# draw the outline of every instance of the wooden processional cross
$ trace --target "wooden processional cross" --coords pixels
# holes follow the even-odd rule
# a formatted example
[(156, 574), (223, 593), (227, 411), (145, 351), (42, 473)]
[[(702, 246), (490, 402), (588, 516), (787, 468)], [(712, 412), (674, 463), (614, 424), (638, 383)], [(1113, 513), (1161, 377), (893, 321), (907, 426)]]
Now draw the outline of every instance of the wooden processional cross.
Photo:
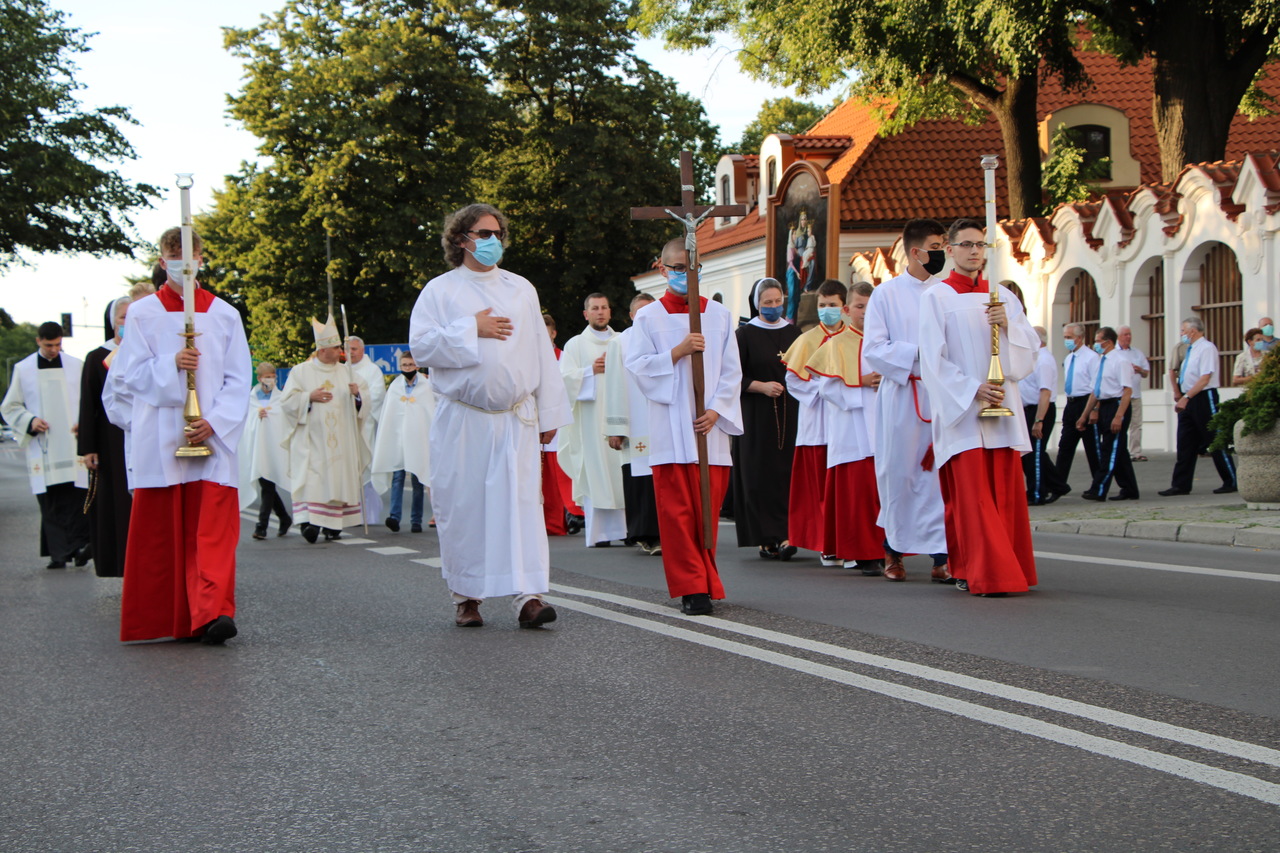
[[(697, 226), (709, 216), (745, 216), (747, 212), (745, 205), (699, 205), (695, 203), (695, 193), (692, 152), (684, 151), (680, 155), (681, 204), (677, 207), (640, 207), (631, 209), (631, 219), (639, 220), (674, 218), (682, 223), (685, 231), (685, 243), (688, 254), (688, 275), (689, 329), (691, 334), (701, 334), (701, 305), (698, 279)], [(705, 550), (712, 550), (714, 527), (719, 521), (711, 513), (711, 503), (707, 436), (700, 434), (696, 436), (703, 523), (702, 528), (702, 545)], [(695, 418), (700, 418), (705, 412), (705, 382), (702, 352), (694, 352), (691, 357)]]

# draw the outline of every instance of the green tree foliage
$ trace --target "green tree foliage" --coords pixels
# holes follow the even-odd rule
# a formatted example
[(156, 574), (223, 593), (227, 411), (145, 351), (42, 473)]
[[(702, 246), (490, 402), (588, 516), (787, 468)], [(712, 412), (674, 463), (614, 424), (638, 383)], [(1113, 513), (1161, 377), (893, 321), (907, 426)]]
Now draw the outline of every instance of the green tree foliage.
[(829, 112), (827, 108), (811, 102), (784, 97), (764, 101), (755, 119), (746, 127), (734, 153), (749, 154), (757, 153), (765, 137), (772, 133), (801, 134)]
[[(37, 325), (30, 323), (13, 324), (10, 317), (10, 325), (0, 327), (0, 399), (7, 392), (12, 376), (13, 365), (18, 361), (36, 351), (36, 343)], [(9, 318), (8, 313), (0, 309), (5, 318)]]
[(117, 106), (85, 111), (77, 101), (74, 56), (88, 50), (86, 39), (78, 30), (64, 25), (65, 15), (52, 9), (45, 0), (0, 0), (0, 177), (0, 269), (22, 260), (22, 252), (78, 251), (97, 256), (132, 252), (137, 245), (129, 212), (147, 206), (159, 190), (146, 184), (133, 184), (102, 165), (136, 157), (119, 126), (136, 123), (125, 108)]
[(1086, 163), (1086, 151), (1079, 143), (1078, 136), (1074, 129), (1062, 124), (1053, 134), (1050, 145), (1051, 152), (1042, 169), (1042, 181), (1044, 193), (1050, 210), (1060, 204), (1085, 202), (1097, 195), (1097, 188), (1093, 182), (1104, 180), (1108, 172), (1111, 158), (1104, 158), (1094, 163)]
[(1224, 157), (1232, 121), (1240, 107), (1253, 111), (1274, 100), (1255, 87), (1264, 64), (1275, 57), (1280, 38), (1280, 4), (1272, 0), (1165, 0), (1161, 2), (1112, 3), (1107, 0), (1080, 0), (1076, 5), (1096, 32), (1097, 46), (1131, 63), (1149, 57), (1153, 73), (1153, 117), (1160, 145), (1163, 180), (1172, 181), (1187, 163), (1216, 161)]
[(490, 72), (500, 84), (503, 112), (493, 128), (494, 139), (479, 162), (480, 196), (498, 205), (511, 218), (514, 241), (503, 265), (529, 278), (538, 289), (545, 309), (557, 319), (562, 341), (582, 329), (582, 298), (596, 290), (611, 296), (619, 320), (633, 291), (629, 276), (647, 268), (665, 240), (680, 232), (675, 223), (632, 222), (629, 208), (680, 201), (677, 161), (680, 150), (693, 151), (697, 185), (709, 193), (720, 142), (697, 102), (679, 92), (674, 82), (631, 54), (634, 42), (628, 23), (629, 7), (609, 0), (532, 0), (493, 6), (485, 30), (492, 43)]
[(1074, 27), (1064, 0), (842, 0), (802, 5), (761, 0), (641, 0), (638, 21), (645, 34), (662, 33), (671, 47), (690, 48), (708, 44), (716, 33), (728, 32), (746, 47), (740, 55), (743, 70), (775, 83), (794, 86), (803, 94), (847, 82), (853, 93), (887, 106), (890, 133), (927, 117), (975, 118), (985, 111), (997, 119), (1002, 130), (1008, 174), (1010, 215), (1018, 218), (1036, 213), (1040, 204), (1040, 163), (1037, 133), (1037, 96), (1042, 72), (1075, 87), (1086, 82), (1073, 50)]
[(246, 61), (246, 84), (230, 101), (230, 113), (260, 139), (261, 165), (247, 164), (217, 192), (215, 208), (197, 222), (207, 245), (209, 280), (217, 290), (248, 305), (252, 343), (256, 356), (293, 364), (314, 347), (308, 317), (326, 314), (326, 235), (331, 239), (335, 305), (345, 303), (353, 331), (370, 340), (404, 340), (405, 321), (422, 281), (445, 269), (438, 237), (444, 215), (472, 199), (472, 166), (477, 151), (494, 143), (487, 129), (495, 104), (481, 60), (482, 44), (464, 24), (477, 16), (471, 11), (453, 13), (436, 3), (407, 0), (371, 0), (355, 5), (337, 0), (295, 0), (253, 29), (226, 31), (227, 48)]

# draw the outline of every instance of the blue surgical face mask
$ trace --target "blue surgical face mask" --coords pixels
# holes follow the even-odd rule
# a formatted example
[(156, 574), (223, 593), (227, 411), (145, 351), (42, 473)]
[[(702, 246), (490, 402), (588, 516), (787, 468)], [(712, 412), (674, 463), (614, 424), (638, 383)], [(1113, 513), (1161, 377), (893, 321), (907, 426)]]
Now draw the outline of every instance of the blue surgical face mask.
[(1257, 341), (1253, 344), (1253, 348), (1255, 351), (1262, 352), (1266, 351), (1266, 346), (1264, 341)]
[(818, 316), (821, 323), (828, 328), (836, 327), (841, 321), (842, 308), (833, 306), (831, 307), (822, 307), (818, 309)]
[(687, 271), (667, 271), (667, 277), (668, 287), (673, 292), (679, 295), (686, 295), (688, 291)]
[(476, 261), (484, 266), (495, 266), (500, 262), (503, 256), (504, 248), (500, 239), (495, 235), (475, 241), (475, 250), (471, 252)]
[(122, 321), (116, 328), (116, 334), (119, 338), (123, 339), (124, 334), (125, 330), (125, 322)]
[(773, 323), (777, 322), (781, 317), (784, 310), (783, 306), (773, 306), (769, 307), (760, 307), (760, 315), (766, 322)]
[(1076, 341), (1073, 339), (1064, 339), (1065, 348), (1068, 353), (1073, 352), (1076, 347)]
[(1181, 343), (1186, 344), (1190, 344), (1190, 339), (1188, 335), (1182, 334), (1180, 338)]
[(1093, 348), (1094, 351), (1099, 354), (1104, 354), (1104, 346), (1100, 343), (1094, 343)]
[(1261, 328), (1264, 336), (1269, 338), (1274, 336), (1274, 324), (1268, 324)]

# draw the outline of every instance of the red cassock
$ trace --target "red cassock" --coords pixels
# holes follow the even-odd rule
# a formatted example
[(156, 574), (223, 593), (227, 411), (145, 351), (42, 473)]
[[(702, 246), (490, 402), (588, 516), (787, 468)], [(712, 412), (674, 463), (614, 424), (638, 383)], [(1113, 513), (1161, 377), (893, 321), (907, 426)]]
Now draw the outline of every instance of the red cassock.
[(884, 559), (885, 532), (876, 523), (880, 508), (876, 479), (874, 458), (869, 458), (841, 464), (828, 468), (824, 504), (826, 511), (825, 546), (824, 553), (835, 555), (847, 560), (870, 561)]
[(718, 537), (718, 517), (728, 485), (731, 467), (718, 465), (709, 466), (711, 491), (712, 539), (709, 549), (703, 549), (701, 539), (703, 524), (698, 464), (664, 464), (652, 466), (664, 570), (671, 598), (708, 592), (713, 600), (723, 599), (725, 594), (715, 561), (715, 550)]
[[(583, 516), (586, 512), (572, 500), (572, 480), (558, 464), (558, 453), (553, 450), (542, 450), (542, 487), (545, 525), (548, 535), (567, 535), (565, 516), (566, 509), (571, 515)], [(554, 351), (557, 359), (561, 357), (563, 351), (556, 347)]]
[(827, 449), (825, 445), (799, 445), (795, 448), (790, 485), (788, 519), (788, 539), (791, 545), (825, 554), (830, 554), (826, 540), (827, 512), (825, 497), (827, 490)]
[(968, 582), (970, 593), (997, 593), (1024, 592), (1037, 583), (1034, 555), (1020, 453), (1012, 448), (980, 448), (962, 452), (948, 459), (938, 471), (944, 503), (949, 565), (952, 575)]

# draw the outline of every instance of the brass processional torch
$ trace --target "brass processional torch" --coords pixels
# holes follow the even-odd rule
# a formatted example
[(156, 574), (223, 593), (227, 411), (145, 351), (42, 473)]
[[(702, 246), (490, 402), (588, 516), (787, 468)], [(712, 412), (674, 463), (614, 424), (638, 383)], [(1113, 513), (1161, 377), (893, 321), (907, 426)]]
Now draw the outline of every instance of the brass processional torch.
[[(184, 308), (184, 332), (180, 335), (186, 339), (185, 349), (195, 349), (194, 338), (198, 336), (194, 324), (195, 302), (195, 272), (192, 219), (190, 201), (190, 190), (193, 185), (193, 175), (189, 173), (178, 173), (176, 185), (180, 189), (181, 208), (182, 289)], [(193, 422), (203, 418), (197, 395), (195, 370), (189, 370), (186, 377), (187, 390), (183, 413), (187, 425), (183, 432), (190, 434)], [(194, 443), (189, 441), (176, 449), (175, 456), (182, 458), (206, 457), (212, 454), (212, 449), (203, 443)]]
[[(984, 173), (985, 204), (986, 216), (986, 241), (989, 252), (996, 242), (997, 230), (995, 171), (999, 164), (999, 155), (982, 155), (981, 162)], [(987, 379), (988, 383), (1003, 387), (1005, 379), (1000, 361), (1000, 329), (998, 325), (991, 325), (991, 357)], [(994, 277), (990, 273), (990, 262), (991, 255), (987, 255), (988, 261), (987, 270), (990, 289), (988, 307), (994, 307), (1002, 304), (999, 294), (999, 287)], [(993, 403), (979, 411), (979, 417), (1011, 416), (1013, 413), (1009, 408)]]

